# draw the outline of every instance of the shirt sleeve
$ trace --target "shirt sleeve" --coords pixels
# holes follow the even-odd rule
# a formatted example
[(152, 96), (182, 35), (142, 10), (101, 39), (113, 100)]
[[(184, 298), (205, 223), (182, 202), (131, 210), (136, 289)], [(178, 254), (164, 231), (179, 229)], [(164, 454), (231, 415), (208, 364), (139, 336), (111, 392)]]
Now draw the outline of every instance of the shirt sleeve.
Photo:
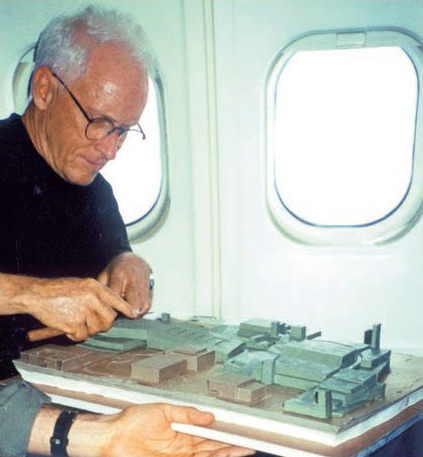
[(0, 390), (0, 453), (1, 457), (25, 457), (27, 453), (27, 448), (32, 427), (36, 416), (39, 409), (43, 404), (50, 403), (50, 398), (30, 384), (25, 381), (19, 379), (11, 382)]

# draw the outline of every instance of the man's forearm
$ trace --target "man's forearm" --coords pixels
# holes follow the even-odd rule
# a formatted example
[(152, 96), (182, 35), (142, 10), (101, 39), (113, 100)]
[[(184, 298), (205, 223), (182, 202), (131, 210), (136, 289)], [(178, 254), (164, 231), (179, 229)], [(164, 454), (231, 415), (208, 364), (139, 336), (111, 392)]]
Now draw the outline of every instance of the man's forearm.
[(30, 287), (31, 282), (35, 281), (39, 278), (34, 278), (26, 276), (0, 273), (0, 315), (7, 315), (28, 313), (27, 300), (25, 300), (25, 295)]
[(60, 413), (60, 409), (45, 405), (38, 412), (33, 425), (28, 444), (28, 452), (43, 455), (50, 455), (50, 449), (49, 440), (52, 435), (55, 423)]
[[(86, 413), (77, 415), (69, 431), (68, 438), (67, 452), (70, 457), (95, 457), (105, 455), (103, 452), (106, 446), (105, 437), (108, 437), (108, 416), (104, 416)], [(28, 452), (43, 455), (50, 455), (50, 439), (53, 434), (54, 427), (58, 417), (61, 413), (61, 409), (46, 405), (41, 408), (36, 417), (28, 443)]]
[(75, 341), (85, 340), (89, 335), (108, 330), (112, 324), (118, 311), (130, 318), (135, 318), (134, 309), (111, 289), (92, 278), (41, 278), (3, 274), (0, 278), (1, 295), (0, 300), (0, 315), (28, 313), (48, 327), (59, 330)]
[[(164, 403), (151, 403), (142, 405), (132, 405), (115, 414), (104, 414), (78, 413), (75, 418), (71, 417), (70, 429), (62, 423), (62, 440), (67, 443), (66, 450), (69, 457), (98, 457), (102, 456), (129, 457), (162, 457), (162, 455), (208, 457), (239, 457), (254, 454), (251, 450), (174, 431), (170, 425), (175, 422), (204, 427), (210, 426), (214, 418), (211, 413), (200, 411), (192, 407), (177, 406)], [(1, 408), (0, 423), (0, 454), (5, 457), (24, 457), (28, 452), (44, 455), (51, 455), (51, 437), (57, 433), (56, 424), (63, 409), (51, 405), (49, 397), (25, 381), (16, 380), (0, 391)], [(66, 430), (69, 430), (66, 442)]]
[[(51, 455), (50, 439), (53, 435), (54, 427), (62, 409), (50, 404), (51, 400), (47, 395), (25, 381), (17, 379), (0, 388), (0, 455), (6, 457), (12, 457), (25, 456), (27, 452), (44, 455)], [(99, 415), (88, 413), (77, 414), (68, 434), (69, 443), (67, 449), (69, 457), (95, 457), (107, 454), (104, 451), (106, 444), (110, 441), (113, 430), (111, 426), (114, 415)]]

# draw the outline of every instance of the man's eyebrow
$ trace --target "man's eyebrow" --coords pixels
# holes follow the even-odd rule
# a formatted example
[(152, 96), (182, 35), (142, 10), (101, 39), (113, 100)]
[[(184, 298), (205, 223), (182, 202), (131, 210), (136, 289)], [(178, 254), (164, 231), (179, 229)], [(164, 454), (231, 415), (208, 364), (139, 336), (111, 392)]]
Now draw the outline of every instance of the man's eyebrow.
[(123, 123), (119, 123), (117, 120), (110, 116), (102, 113), (93, 108), (89, 110), (92, 112), (90, 113), (94, 113), (94, 117), (93, 115), (92, 119), (105, 119), (111, 122), (116, 126), (118, 127), (129, 128), (129, 126), (127, 124)]
[(97, 110), (97, 109), (90, 107), (88, 107), (89, 112), (92, 116), (92, 119), (105, 119), (114, 123), (118, 122), (112, 117)]

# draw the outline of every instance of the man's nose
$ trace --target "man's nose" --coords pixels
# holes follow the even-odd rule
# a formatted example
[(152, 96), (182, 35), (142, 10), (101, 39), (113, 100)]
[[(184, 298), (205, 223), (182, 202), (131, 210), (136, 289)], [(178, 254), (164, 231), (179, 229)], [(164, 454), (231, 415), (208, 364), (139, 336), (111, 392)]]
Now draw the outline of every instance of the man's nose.
[(102, 139), (100, 147), (103, 154), (107, 159), (108, 161), (110, 160), (114, 160), (116, 157), (117, 152), (119, 148), (119, 136), (117, 131), (114, 131)]

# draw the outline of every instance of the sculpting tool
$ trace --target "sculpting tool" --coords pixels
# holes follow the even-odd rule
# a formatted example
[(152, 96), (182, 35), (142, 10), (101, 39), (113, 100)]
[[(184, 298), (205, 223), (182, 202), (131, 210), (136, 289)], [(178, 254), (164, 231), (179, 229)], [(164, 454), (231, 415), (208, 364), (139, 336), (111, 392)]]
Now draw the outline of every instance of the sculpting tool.
[[(27, 340), (32, 343), (32, 342), (36, 342), (51, 338), (62, 335), (64, 335), (64, 332), (58, 329), (47, 327), (33, 330), (27, 332)], [(122, 315), (118, 315), (115, 321), (124, 318)], [(143, 315), (151, 314), (153, 312), (151, 310)], [(139, 315), (135, 317), (139, 317)]]

